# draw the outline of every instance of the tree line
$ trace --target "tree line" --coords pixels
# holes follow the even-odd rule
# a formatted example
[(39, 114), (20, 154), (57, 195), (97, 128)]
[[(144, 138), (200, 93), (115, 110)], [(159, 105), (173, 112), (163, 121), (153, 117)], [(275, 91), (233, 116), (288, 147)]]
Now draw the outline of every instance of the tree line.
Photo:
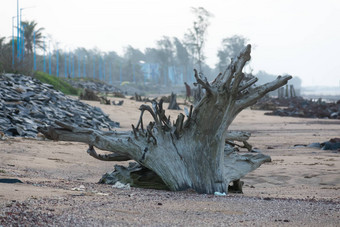
[[(23, 21), (20, 29), (23, 35), (24, 42), (16, 37), (10, 38), (0, 37), (0, 71), (19, 73), (31, 75), (38, 70), (60, 77), (79, 78), (88, 78), (100, 80), (110, 83), (114, 83), (126, 81), (137, 83), (153, 83), (162, 85), (190, 83), (194, 81), (193, 70), (195, 67), (203, 75), (209, 77), (223, 71), (231, 61), (247, 44), (248, 39), (239, 35), (224, 38), (217, 53), (218, 61), (215, 68), (209, 67), (206, 63), (206, 58), (204, 50), (207, 32), (212, 14), (202, 7), (192, 8), (192, 11), (195, 16), (192, 27), (187, 30), (182, 39), (175, 37), (164, 36), (160, 39), (156, 41), (156, 47), (152, 48), (147, 48), (143, 51), (129, 45), (125, 49), (123, 56), (118, 55), (115, 51), (111, 51), (105, 52), (98, 49), (88, 49), (81, 47), (75, 49), (71, 51), (60, 49), (54, 44), (53, 50), (49, 52), (49, 47), (50, 43), (46, 43), (44, 35), (44, 28), (39, 28), (37, 21)], [(18, 58), (17, 42), (20, 42), (24, 53)]]

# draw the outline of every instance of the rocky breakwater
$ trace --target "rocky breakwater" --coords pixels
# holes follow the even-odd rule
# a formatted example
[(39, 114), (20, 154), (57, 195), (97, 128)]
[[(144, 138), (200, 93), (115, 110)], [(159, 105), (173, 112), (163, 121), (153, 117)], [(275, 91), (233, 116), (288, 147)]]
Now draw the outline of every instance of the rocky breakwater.
[(67, 83), (76, 88), (86, 89), (98, 92), (107, 93), (114, 93), (112, 92), (122, 93), (122, 90), (121, 90), (114, 86), (103, 82), (97, 81), (90, 81), (78, 80), (66, 79)]
[(336, 102), (325, 102), (320, 99), (316, 101), (303, 99), (302, 97), (286, 98), (272, 98), (266, 97), (258, 101), (258, 102), (250, 108), (257, 110), (272, 110), (272, 112), (264, 113), (267, 115), (287, 116), (296, 117), (309, 118), (332, 119), (340, 119), (340, 100)]
[(55, 124), (55, 120), (76, 125), (80, 127), (111, 130), (115, 127), (119, 127), (119, 123), (113, 121), (99, 108), (93, 107), (78, 100), (67, 97), (61, 92), (53, 89), (52, 85), (41, 83), (40, 81), (28, 76), (13, 74), (4, 74), (0, 76), (0, 132), (8, 136), (37, 137), (38, 131), (36, 128)]

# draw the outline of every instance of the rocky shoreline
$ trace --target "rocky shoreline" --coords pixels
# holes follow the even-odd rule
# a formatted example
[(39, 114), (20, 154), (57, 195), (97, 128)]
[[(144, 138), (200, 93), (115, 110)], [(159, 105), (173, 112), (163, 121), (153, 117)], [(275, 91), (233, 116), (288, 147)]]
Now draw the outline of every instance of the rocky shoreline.
[(13, 74), (4, 74), (0, 76), (0, 132), (7, 136), (36, 137), (38, 133), (37, 128), (52, 125), (57, 121), (73, 124), (81, 127), (111, 130), (116, 127), (119, 127), (119, 123), (112, 121), (99, 107), (93, 107), (78, 100), (66, 96), (61, 92), (53, 89), (52, 85), (42, 83), (38, 80), (28, 76)]

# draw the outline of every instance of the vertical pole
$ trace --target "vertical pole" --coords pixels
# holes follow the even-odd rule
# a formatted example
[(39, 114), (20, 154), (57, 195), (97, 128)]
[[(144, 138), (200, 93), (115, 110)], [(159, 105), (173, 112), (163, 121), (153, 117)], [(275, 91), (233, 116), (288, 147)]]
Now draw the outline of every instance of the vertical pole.
[(93, 57), (93, 79), (95, 79), (95, 57)]
[(109, 66), (109, 74), (110, 80), (110, 84), (112, 84), (112, 63), (110, 63)]
[(81, 75), (81, 66), (80, 53), (78, 53), (78, 76), (80, 79)]
[[(21, 59), (21, 40), (22, 32), (21, 27), (19, 24), (20, 28), (19, 27), (20, 31), (19, 29), (19, 35), (18, 40), (19, 38), (18, 43), (19, 41), (18, 50), (18, 58), (20, 63)], [(21, 24), (21, 23), (22, 22), (18, 23)]]
[(143, 85), (145, 85), (146, 77), (145, 73), (144, 75), (143, 73)]
[(34, 59), (34, 71), (38, 70), (37, 69), (36, 64), (36, 45), (35, 47), (36, 43), (36, 39), (35, 41), (36, 36), (35, 38), (36, 33), (34, 30), (33, 37), (33, 53), (34, 57), (33, 55)]
[(49, 42), (49, 73), (51, 76), (51, 55), (50, 44), (50, 40)]
[(22, 41), (22, 23), (21, 21), (22, 9), (20, 9), (19, 20), (19, 43), (18, 50), (19, 48), (18, 56), (20, 62), (21, 59), (21, 51), (22, 51), (21, 47)]
[(25, 48), (25, 24), (22, 29), (22, 59), (24, 62)]
[(86, 68), (85, 55), (83, 57), (83, 78), (87, 77), (85, 76), (86, 74)]
[(102, 60), (100, 56), (99, 58), (98, 65), (99, 63), (98, 68), (99, 80), (103, 79), (102, 78), (102, 73), (101, 69), (102, 65), (101, 66)]
[(75, 74), (74, 67), (75, 69), (74, 64), (74, 54), (72, 54), (72, 77), (75, 78)]
[(67, 54), (66, 51), (64, 55), (66, 56), (64, 56), (65, 60), (65, 66), (64, 64), (65, 73), (64, 77), (67, 78)]
[(56, 68), (57, 66), (56, 71), (56, 76), (59, 77), (59, 51), (57, 46), (56, 55)]
[(46, 71), (46, 58), (45, 54), (46, 50), (45, 39), (44, 40), (44, 54), (43, 63), (44, 61), (43, 70), (45, 74)]
[(71, 52), (68, 52), (68, 67), (69, 65), (68, 70), (68, 76), (69, 74), (71, 78), (72, 67), (71, 60)]
[(122, 65), (120, 63), (120, 86), (122, 83)]
[(15, 49), (14, 44), (14, 18), (16, 17), (12, 17), (12, 69), (14, 69), (14, 62), (15, 62), (14, 60), (15, 56), (14, 56), (15, 54), (14, 47)]
[(136, 83), (135, 74), (135, 65), (133, 63), (133, 69), (132, 67), (133, 73), (133, 82)]
[(167, 78), (168, 80), (167, 74), (169, 69), (167, 68), (165, 68), (164, 73), (164, 82), (166, 86), (167, 82)]
[(103, 58), (103, 80), (105, 83), (105, 55)]
[(20, 32), (19, 25), (19, 0), (17, 0), (17, 56), (19, 59), (19, 30)]

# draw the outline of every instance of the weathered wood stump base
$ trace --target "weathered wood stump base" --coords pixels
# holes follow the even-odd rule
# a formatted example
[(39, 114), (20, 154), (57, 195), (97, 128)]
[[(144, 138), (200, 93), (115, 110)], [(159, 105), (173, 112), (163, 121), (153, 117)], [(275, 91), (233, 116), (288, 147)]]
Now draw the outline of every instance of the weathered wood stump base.
[[(190, 107), (190, 111), (185, 115), (180, 113), (175, 121), (171, 121), (169, 116), (166, 116), (162, 101), (151, 100), (151, 105), (140, 105), (141, 114), (137, 125), (132, 125), (132, 131), (120, 132), (107, 132), (98, 130), (81, 128), (59, 122), (59, 127), (51, 127), (38, 129), (48, 138), (55, 140), (74, 141), (86, 143), (90, 145), (88, 152), (92, 157), (105, 161), (135, 160), (141, 167), (129, 173), (128, 168), (118, 167), (115, 169), (122, 172), (117, 178), (133, 185), (142, 185), (156, 188), (162, 185), (159, 179), (172, 191), (192, 189), (200, 193), (210, 194), (228, 192), (230, 182), (236, 182), (232, 189), (242, 191), (239, 180), (265, 162), (270, 161), (270, 157), (262, 154), (239, 154), (225, 144), (225, 140), (228, 139), (228, 128), (237, 115), (244, 109), (252, 105), (267, 93), (276, 89), (287, 83), (291, 76), (278, 77), (275, 81), (256, 87), (252, 86), (256, 83), (257, 78), (252, 76), (246, 76), (242, 71), (246, 63), (250, 58), (250, 44), (232, 62), (224, 72), (219, 74), (213, 82), (209, 83), (206, 78), (202, 78), (195, 69), (195, 77), (198, 85), (205, 89), (205, 93), (195, 105)], [(143, 121), (144, 112), (152, 115), (153, 121), (145, 125)], [(108, 155), (100, 155), (95, 152), (94, 147), (112, 152)], [(108, 178), (102, 181), (108, 182)], [(151, 174), (150, 170), (156, 174)]]

